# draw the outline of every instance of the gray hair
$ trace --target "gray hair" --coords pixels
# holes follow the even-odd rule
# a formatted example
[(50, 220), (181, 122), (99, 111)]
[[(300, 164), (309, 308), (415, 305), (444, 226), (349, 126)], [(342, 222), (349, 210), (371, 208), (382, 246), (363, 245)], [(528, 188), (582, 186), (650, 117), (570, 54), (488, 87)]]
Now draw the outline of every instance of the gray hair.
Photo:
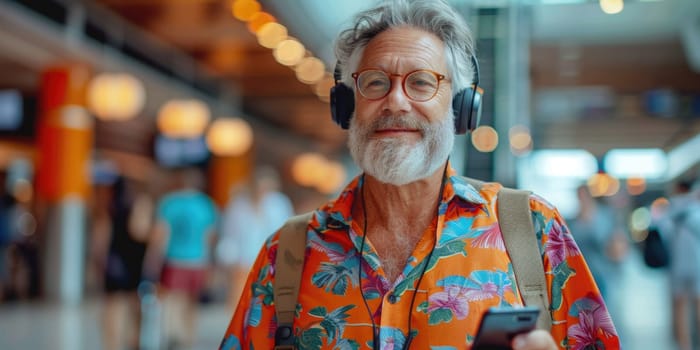
[(341, 81), (354, 89), (354, 84), (351, 75), (357, 68), (365, 48), (370, 41), (379, 34), (388, 29), (401, 26), (408, 26), (424, 30), (437, 36), (445, 45), (447, 64), (453, 87), (453, 95), (471, 85), (474, 73), (471, 62), (471, 58), (474, 54), (474, 44), (471, 32), (463, 18), (443, 0), (385, 0), (381, 5), (359, 13), (354, 20), (354, 26), (341, 32), (336, 42), (335, 51), (338, 62), (338, 67), (342, 73)]

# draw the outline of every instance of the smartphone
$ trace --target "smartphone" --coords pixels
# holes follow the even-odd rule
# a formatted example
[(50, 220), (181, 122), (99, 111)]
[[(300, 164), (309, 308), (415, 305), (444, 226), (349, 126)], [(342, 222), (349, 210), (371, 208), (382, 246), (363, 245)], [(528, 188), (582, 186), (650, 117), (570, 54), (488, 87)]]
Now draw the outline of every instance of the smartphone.
[(511, 350), (510, 344), (513, 338), (519, 334), (529, 332), (535, 328), (539, 314), (539, 308), (530, 306), (531, 307), (507, 308), (502, 307), (489, 309), (484, 314), (480, 323), (472, 348), (474, 350)]

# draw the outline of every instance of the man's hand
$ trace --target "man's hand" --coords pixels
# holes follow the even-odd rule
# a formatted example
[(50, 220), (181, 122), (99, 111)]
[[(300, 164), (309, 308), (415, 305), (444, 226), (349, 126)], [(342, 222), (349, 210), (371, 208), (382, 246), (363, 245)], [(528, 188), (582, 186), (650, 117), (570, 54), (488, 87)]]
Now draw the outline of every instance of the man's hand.
[(513, 340), (511, 344), (513, 350), (557, 350), (558, 348), (549, 332), (542, 330), (534, 330), (534, 331), (516, 336)]

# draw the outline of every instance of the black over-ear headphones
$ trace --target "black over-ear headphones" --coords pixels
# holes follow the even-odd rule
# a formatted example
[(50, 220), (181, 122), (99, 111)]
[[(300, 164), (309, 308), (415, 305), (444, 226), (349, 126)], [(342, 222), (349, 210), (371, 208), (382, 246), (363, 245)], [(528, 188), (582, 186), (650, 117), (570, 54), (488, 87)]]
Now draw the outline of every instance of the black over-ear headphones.
[[(479, 68), (477, 60), (475, 56), (471, 56), (471, 60), (474, 70), (474, 78), (471, 86), (461, 90), (454, 96), (452, 101), (456, 134), (463, 134), (476, 128), (479, 124), (481, 116), (481, 110), (483, 91), (479, 86)], [(342, 76), (339, 65), (336, 64), (334, 75), (335, 85), (331, 88), (330, 95), (330, 104), (332, 119), (344, 129), (348, 129), (354, 108), (354, 93), (352, 89), (342, 82)]]

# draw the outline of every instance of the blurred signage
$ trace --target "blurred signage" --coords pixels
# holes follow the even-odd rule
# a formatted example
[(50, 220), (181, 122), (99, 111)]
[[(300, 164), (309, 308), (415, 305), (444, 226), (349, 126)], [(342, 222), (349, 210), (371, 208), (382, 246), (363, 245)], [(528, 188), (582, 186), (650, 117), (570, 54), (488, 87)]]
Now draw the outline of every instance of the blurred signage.
[(575, 149), (558, 149), (554, 150), (539, 150), (532, 153), (529, 159), (533, 170), (538, 176), (545, 177), (558, 177), (582, 180), (587, 178), (598, 171), (598, 163), (596, 159), (592, 154), (585, 150)]
[(660, 179), (666, 174), (668, 167), (668, 161), (666, 153), (662, 149), (653, 148), (651, 149), (614, 149), (607, 152), (604, 158), (604, 167), (607, 173), (615, 177), (621, 178), (638, 177), (649, 179)]
[(23, 103), (22, 96), (17, 90), (0, 90), (0, 130), (17, 130), (22, 123), (23, 111)]
[(172, 138), (162, 135), (157, 135), (155, 142), (154, 151), (156, 161), (160, 164), (167, 167), (177, 167), (201, 164), (209, 158), (209, 152), (204, 137), (190, 138), (184, 139)]
[(570, 121), (582, 119), (607, 119), (613, 117), (616, 106), (616, 95), (610, 88), (602, 86), (583, 86), (579, 87), (561, 87), (550, 89), (543, 89), (535, 93), (534, 100), (535, 114), (538, 120), (545, 122), (553, 122)]
[(578, 211), (578, 201), (576, 195), (576, 188), (585, 183), (588, 178), (599, 171), (598, 161), (595, 156), (583, 149), (553, 149), (549, 150), (537, 150), (517, 159), (518, 186), (532, 191), (545, 198), (556, 206), (562, 215), (566, 218), (574, 217)]
[(679, 96), (673, 91), (669, 89), (657, 89), (648, 91), (644, 95), (644, 105), (647, 112), (651, 115), (662, 117), (672, 117), (676, 116), (679, 110)]

